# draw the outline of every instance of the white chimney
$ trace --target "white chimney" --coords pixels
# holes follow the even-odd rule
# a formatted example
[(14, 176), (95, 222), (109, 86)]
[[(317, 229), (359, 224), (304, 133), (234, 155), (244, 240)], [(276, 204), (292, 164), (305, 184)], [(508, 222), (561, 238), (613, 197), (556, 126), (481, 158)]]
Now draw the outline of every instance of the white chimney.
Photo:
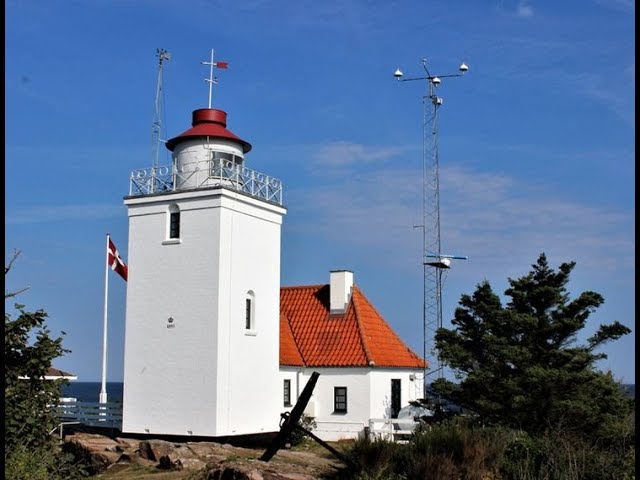
[(345, 270), (330, 271), (330, 314), (341, 314), (345, 313), (351, 297), (353, 282), (353, 272)]

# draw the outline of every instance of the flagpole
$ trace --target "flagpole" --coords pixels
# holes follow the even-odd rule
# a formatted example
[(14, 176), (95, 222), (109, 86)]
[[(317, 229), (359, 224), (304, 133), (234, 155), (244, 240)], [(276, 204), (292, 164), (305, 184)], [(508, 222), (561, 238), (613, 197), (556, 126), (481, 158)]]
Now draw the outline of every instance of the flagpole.
[(108, 291), (108, 273), (109, 267), (108, 263), (109, 247), (109, 234), (106, 235), (106, 247), (105, 251), (106, 255), (105, 264), (105, 281), (104, 304), (103, 340), (102, 368), (101, 389), (99, 396), (99, 403), (107, 403), (106, 378), (107, 343), (107, 319)]

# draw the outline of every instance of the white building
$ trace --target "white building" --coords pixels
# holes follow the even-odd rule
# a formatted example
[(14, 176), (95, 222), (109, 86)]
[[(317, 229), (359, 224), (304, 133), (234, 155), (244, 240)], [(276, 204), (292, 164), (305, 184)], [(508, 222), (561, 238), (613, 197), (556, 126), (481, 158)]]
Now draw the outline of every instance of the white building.
[[(244, 167), (244, 156), (252, 146), (226, 129), (226, 112), (214, 109), (201, 109), (193, 111), (193, 127), (166, 143), (173, 152), (173, 166), (167, 171), (137, 171), (132, 174), (132, 195), (125, 198), (129, 219), (128, 276), (124, 355), (123, 432), (134, 433), (210, 436), (223, 436), (278, 431), (281, 394), (278, 363), (279, 349), (280, 234), (282, 218), (286, 211), (278, 201), (278, 181)], [(260, 408), (256, 408), (256, 392), (260, 392)]]
[(191, 128), (166, 143), (173, 153), (172, 166), (132, 171), (129, 196), (125, 197), (129, 220), (128, 268), (124, 357), (123, 432), (156, 435), (186, 435), (214, 437), (274, 432), (279, 429), (280, 413), (293, 405), (313, 370), (321, 374), (307, 411), (318, 422), (317, 436), (328, 439), (357, 436), (371, 417), (388, 417), (422, 393), (415, 380), (422, 371), (422, 360), (402, 342), (354, 284), (352, 272), (332, 271), (330, 285), (280, 288), (280, 265), (281, 223), (286, 210), (282, 205), (282, 186), (278, 180), (246, 168), (244, 156), (252, 147), (226, 128), (227, 114), (219, 109), (195, 109)]
[(344, 438), (354, 438), (362, 434), (370, 419), (395, 418), (401, 407), (422, 396), (423, 361), (407, 347), (353, 282), (353, 273), (349, 271), (331, 271), (329, 284), (282, 288), (280, 299), (280, 368), (283, 384), (283, 406), (289, 411), (314, 370), (320, 373), (314, 392), (305, 413), (314, 418), (317, 426), (313, 433), (325, 440), (338, 440)]

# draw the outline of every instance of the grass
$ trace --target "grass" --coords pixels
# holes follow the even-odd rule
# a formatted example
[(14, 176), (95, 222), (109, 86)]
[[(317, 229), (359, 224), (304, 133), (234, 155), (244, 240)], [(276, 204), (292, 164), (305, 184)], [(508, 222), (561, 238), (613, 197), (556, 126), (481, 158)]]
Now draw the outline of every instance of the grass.
[(89, 478), (102, 478), (112, 480), (187, 480), (191, 478), (195, 478), (194, 472), (182, 470), (170, 471), (161, 470), (156, 467), (133, 464), (115, 464), (105, 472)]

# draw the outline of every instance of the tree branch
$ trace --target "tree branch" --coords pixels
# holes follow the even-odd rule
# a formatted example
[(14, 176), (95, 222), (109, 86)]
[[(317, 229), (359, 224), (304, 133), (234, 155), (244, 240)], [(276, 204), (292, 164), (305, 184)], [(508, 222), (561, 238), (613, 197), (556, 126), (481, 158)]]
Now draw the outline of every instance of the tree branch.
[[(14, 249), (14, 252), (12, 257), (8, 264), (9, 265), (5, 265), (5, 277), (13, 266), (14, 263), (17, 259), (21, 253), (21, 250)], [(5, 299), (14, 297), (22, 293), (31, 287), (26, 287), (20, 290), (12, 292), (5, 292)]]

